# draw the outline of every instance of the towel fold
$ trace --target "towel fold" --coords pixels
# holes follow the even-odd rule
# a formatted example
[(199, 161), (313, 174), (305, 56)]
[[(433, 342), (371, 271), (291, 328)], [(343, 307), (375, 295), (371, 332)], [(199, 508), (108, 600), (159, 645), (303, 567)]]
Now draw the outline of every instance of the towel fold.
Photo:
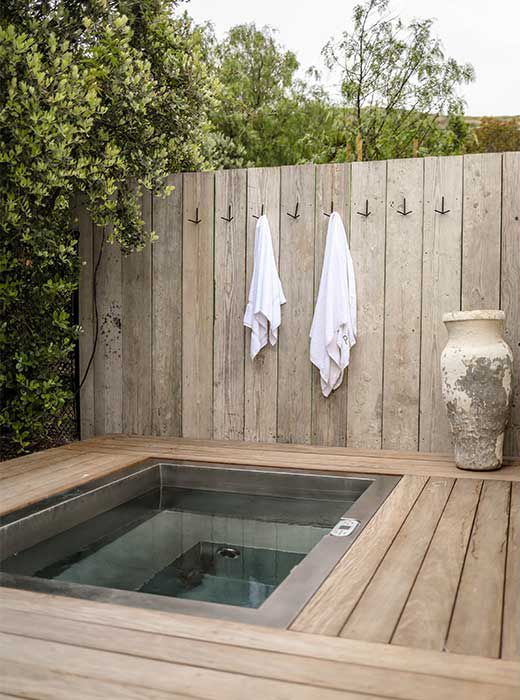
[(354, 271), (344, 226), (339, 214), (335, 212), (330, 215), (320, 285), (310, 335), (310, 360), (320, 371), (322, 393), (326, 397), (341, 385), (345, 368), (349, 364), (351, 347), (356, 343), (356, 295)]
[(266, 215), (261, 215), (257, 222), (255, 234), (254, 262), (252, 279), (243, 324), (251, 329), (251, 343), (250, 352), (252, 360), (269, 341), (273, 346), (277, 343), (278, 331), (281, 321), (281, 307), (286, 301), (278, 274), (273, 250), (270, 227)]

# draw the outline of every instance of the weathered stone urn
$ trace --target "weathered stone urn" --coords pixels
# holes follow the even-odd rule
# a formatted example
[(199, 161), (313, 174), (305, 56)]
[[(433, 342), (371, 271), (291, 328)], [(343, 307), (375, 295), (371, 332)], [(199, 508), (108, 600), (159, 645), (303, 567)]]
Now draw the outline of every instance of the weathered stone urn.
[(444, 314), (443, 319), (448, 331), (448, 341), (441, 355), (441, 373), (443, 394), (452, 430), (456, 464), (460, 469), (477, 470), (492, 470), (500, 468), (502, 463), (504, 434), (509, 415), (512, 386), (512, 352), (502, 336), (503, 325), (505, 316), (502, 310), (477, 310), (473, 311), (461, 311)]

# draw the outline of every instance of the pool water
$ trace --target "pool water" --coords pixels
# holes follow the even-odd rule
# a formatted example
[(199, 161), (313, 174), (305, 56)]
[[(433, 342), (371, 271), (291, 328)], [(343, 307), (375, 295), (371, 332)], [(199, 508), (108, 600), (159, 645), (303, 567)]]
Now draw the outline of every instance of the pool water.
[(164, 487), (140, 496), (8, 558), (2, 564), (3, 571), (59, 581), (251, 608), (258, 608), (322, 538), (326, 535), (355, 499), (340, 497), (295, 498), (181, 488)]
[[(304, 557), (304, 553), (288, 552), (252, 547), (232, 547), (228, 545), (209, 542), (199, 542), (173, 562), (156, 574), (139, 589), (141, 592), (172, 596), (180, 598), (256, 608), (260, 606), (290, 572)], [(225, 553), (232, 552), (234, 556)]]

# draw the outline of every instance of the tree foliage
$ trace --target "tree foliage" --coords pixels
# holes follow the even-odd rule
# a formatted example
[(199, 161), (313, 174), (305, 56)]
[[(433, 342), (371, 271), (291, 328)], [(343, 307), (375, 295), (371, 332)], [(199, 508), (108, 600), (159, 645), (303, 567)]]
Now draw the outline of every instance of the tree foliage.
[(368, 0), (363, 4), (354, 7), (352, 28), (343, 32), (339, 40), (328, 42), (323, 51), (328, 68), (341, 70), (341, 91), (347, 111), (348, 137), (353, 148), (357, 137), (362, 143), (363, 159), (376, 159), (412, 155), (413, 149), (428, 142), (437, 128), (437, 119), (442, 114), (454, 115), (462, 111), (463, 103), (457, 92), (457, 87), (472, 80), (474, 76), (472, 65), (457, 63), (454, 59), (445, 57), (440, 41), (432, 33), (432, 19), (414, 20), (407, 25), (399, 18), (388, 14), (389, 0)]
[(212, 127), (208, 143), (208, 158), (214, 167), (268, 166), (296, 163), (316, 159), (328, 132), (327, 125), (332, 119), (328, 97), (311, 70), (303, 79), (297, 76), (299, 65), (295, 55), (280, 45), (272, 28), (266, 27), (259, 29), (252, 23), (234, 26), (221, 43), (210, 38), (211, 49), (209, 53), (219, 85), (211, 120)]
[(220, 88), (211, 115), (212, 128), (209, 140), (208, 159), (216, 167), (266, 166), (314, 161), (323, 162), (400, 157), (416, 155), (441, 155), (463, 152), (467, 131), (463, 116), (463, 101), (458, 92), (459, 87), (473, 79), (473, 67), (445, 57), (439, 40), (433, 33), (433, 20), (415, 20), (408, 24), (388, 14), (388, 0), (369, 0), (354, 8), (351, 26), (338, 39), (329, 41), (323, 50), (326, 66), (340, 76), (342, 104), (331, 100), (314, 68), (301, 77), (296, 56), (279, 44), (274, 29), (247, 24), (233, 27), (220, 43), (208, 32), (209, 55)]
[(80, 192), (95, 224), (111, 224), (108, 242), (118, 242), (124, 252), (141, 248), (153, 234), (145, 234), (137, 195), (142, 186), (164, 194), (163, 177), (172, 171), (199, 166), (205, 107), (209, 98), (211, 86), (204, 63), (200, 59), (200, 38), (185, 16), (173, 14), (178, 2), (167, 0), (147, 0), (143, 2), (76, 1), (72, 0), (36, 1), (5, 0), (0, 10), (0, 189), (2, 244), (0, 255), (2, 320), (0, 330), (2, 349), (0, 422), (4, 441), (21, 449), (45, 445), (46, 426), (71, 397), (55, 367), (72, 352), (78, 331), (71, 319), (70, 298), (78, 283), (77, 239), (70, 212), (71, 202)]
[(520, 119), (504, 119), (489, 117), (483, 117), (478, 125), (467, 138), (467, 152), (497, 152), (520, 151)]

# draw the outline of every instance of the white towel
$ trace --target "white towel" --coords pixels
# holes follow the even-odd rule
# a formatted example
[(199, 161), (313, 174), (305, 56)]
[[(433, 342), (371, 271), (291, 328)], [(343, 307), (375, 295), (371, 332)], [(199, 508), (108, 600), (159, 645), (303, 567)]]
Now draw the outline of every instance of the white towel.
[(270, 229), (267, 217), (262, 214), (256, 224), (253, 274), (243, 324), (251, 329), (251, 346), (250, 351), (252, 360), (269, 340), (272, 346), (276, 344), (281, 320), (281, 307), (286, 301), (278, 274), (273, 249)]
[(350, 350), (356, 341), (356, 292), (353, 266), (344, 226), (339, 214), (335, 212), (330, 215), (320, 285), (310, 335), (310, 360), (320, 371), (322, 393), (326, 397), (341, 385), (345, 367), (349, 364)]

